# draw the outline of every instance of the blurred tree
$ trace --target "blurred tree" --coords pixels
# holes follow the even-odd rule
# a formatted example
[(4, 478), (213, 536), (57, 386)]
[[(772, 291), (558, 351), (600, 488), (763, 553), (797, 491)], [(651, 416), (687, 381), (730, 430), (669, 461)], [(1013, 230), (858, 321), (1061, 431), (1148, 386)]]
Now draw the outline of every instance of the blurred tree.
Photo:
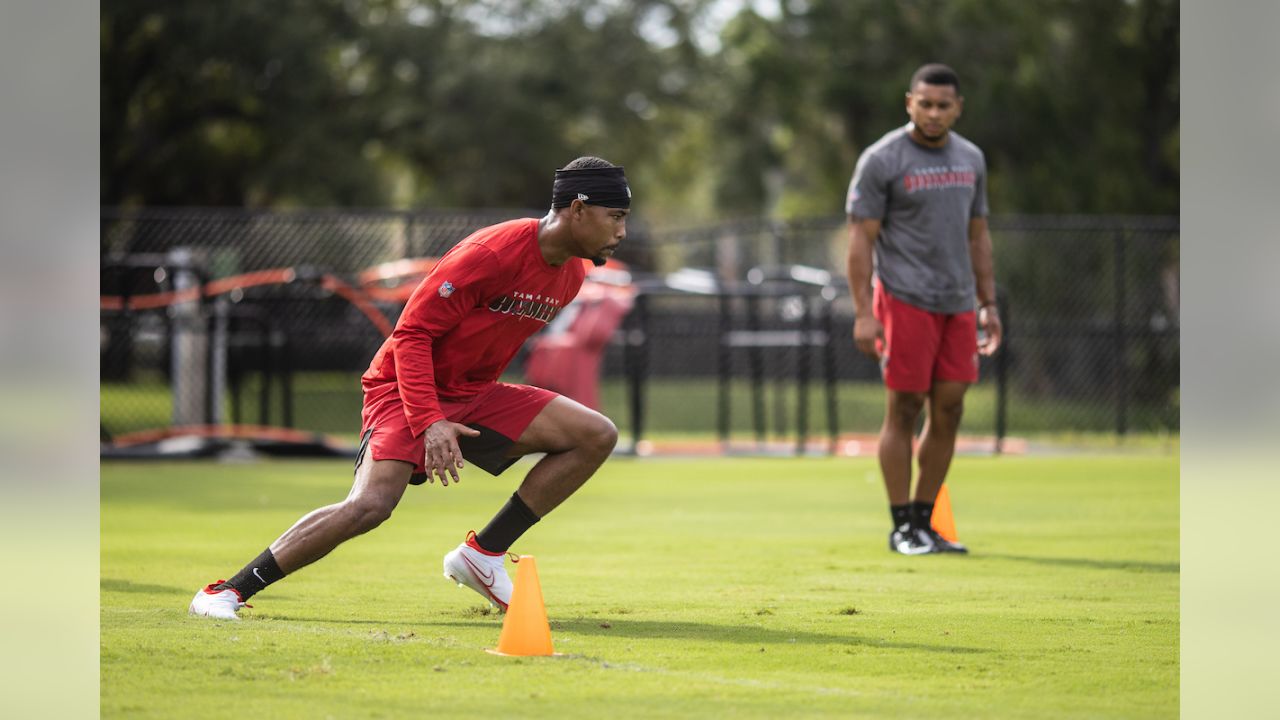
[[(387, 100), (397, 111), (382, 121), (378, 134), (388, 152), (403, 157), (413, 169), (418, 189), (414, 201), (436, 205), (547, 206), (550, 195), (550, 171), (579, 155), (596, 154), (625, 165), (655, 182), (661, 180), (644, 169), (663, 165), (664, 139), (680, 133), (690, 106), (686, 98), (689, 75), (700, 61), (678, 7), (667, 2), (635, 2), (605, 14), (595, 3), (577, 1), (529, 8), (523, 3), (442, 3), (435, 6), (433, 28), (440, 42), (422, 43), (417, 30), (401, 29), (392, 42), (378, 43), (382, 51), (374, 75), (384, 83), (396, 82), (395, 68), (406, 63), (427, 69), (397, 91), (386, 89)], [(638, 30), (656, 12), (664, 12), (675, 29), (671, 47), (655, 49)]]
[[(603, 9), (593, 2), (551, 3), (381, 0), (262, 3), (237, 0), (212, 5), (191, 1), (120, 0), (102, 8), (102, 201), (107, 204), (279, 205), (470, 205), (540, 207), (548, 202), (550, 171), (581, 154), (598, 154), (630, 166), (637, 175), (673, 194), (699, 180), (680, 160), (667, 157), (695, 113), (687, 97), (703, 61), (691, 39), (691, 17), (703, 2), (634, 2)], [(667, 35), (661, 49), (645, 39), (645, 27)], [(675, 170), (672, 178), (646, 168)]]
[(284, 0), (276, 3), (114, 0), (102, 7), (102, 200), (105, 204), (285, 206), (545, 206), (549, 170), (580, 154), (597, 154), (625, 164), (654, 219), (668, 223), (743, 213), (785, 217), (838, 212), (857, 152), (905, 119), (901, 101), (910, 72), (924, 61), (943, 60), (961, 72), (967, 109), (958, 129), (988, 152), (992, 206), (998, 212), (1176, 212), (1178, 204), (1178, 6), (1174, 0), (780, 0), (777, 15), (763, 16), (749, 4), (724, 22), (725, 0), (567, 0), (559, 3), (504, 0)]
[(958, 70), (967, 106), (957, 129), (984, 148), (990, 166), (992, 206), (998, 212), (1096, 213), (1100, 212), (1169, 213), (1178, 211), (1178, 6), (1173, 0), (1139, 0), (1123, 3), (1106, 0), (811, 0), (783, 3), (781, 17), (767, 21), (747, 9), (726, 28), (718, 61), (727, 84), (720, 122), (724, 161), (721, 200), (726, 209), (765, 208), (772, 176), (782, 171), (786, 190), (777, 208), (785, 215), (819, 213), (813, 199), (821, 197), (827, 212), (838, 212), (857, 152), (906, 120), (902, 99), (912, 71), (924, 62), (944, 61)]
[(358, 77), (349, 67), (363, 42), (358, 21), (341, 0), (288, 1), (268, 4), (239, 0), (212, 3), (118, 0), (102, 7), (102, 202), (111, 204), (272, 205), (381, 204), (385, 193), (371, 164), (362, 156), (363, 130), (376, 111), (364, 103)]

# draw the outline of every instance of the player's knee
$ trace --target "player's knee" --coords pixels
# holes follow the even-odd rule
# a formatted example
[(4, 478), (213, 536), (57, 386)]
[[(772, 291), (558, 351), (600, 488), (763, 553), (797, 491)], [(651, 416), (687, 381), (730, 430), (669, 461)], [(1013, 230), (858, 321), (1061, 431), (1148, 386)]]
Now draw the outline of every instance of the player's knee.
[(615, 447), (618, 439), (618, 432), (616, 427), (610, 419), (602, 415), (597, 415), (592, 421), (583, 437), (583, 445), (603, 455), (609, 455)]
[(921, 393), (897, 393), (890, 405), (890, 419), (897, 425), (910, 428), (914, 427), (916, 421), (924, 407), (926, 396)]
[(933, 410), (935, 417), (935, 421), (943, 423), (952, 428), (958, 427), (963, 416), (964, 410), (964, 402), (962, 399), (939, 404)]
[(374, 494), (364, 494), (346, 501), (349, 524), (356, 534), (367, 532), (379, 526), (389, 518), (394, 510), (396, 503), (388, 498)]

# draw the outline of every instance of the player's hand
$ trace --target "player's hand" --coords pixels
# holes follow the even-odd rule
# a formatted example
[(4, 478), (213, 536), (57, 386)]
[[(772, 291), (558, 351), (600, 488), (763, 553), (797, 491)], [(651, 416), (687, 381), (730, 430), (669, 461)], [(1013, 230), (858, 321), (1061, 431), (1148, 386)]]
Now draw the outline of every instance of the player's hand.
[(447, 487), (451, 478), (455, 483), (459, 482), (457, 470), (463, 467), (463, 457), (457, 442), (458, 436), (477, 437), (480, 432), (465, 425), (443, 420), (439, 420), (428, 427), (424, 434), (425, 454), (425, 466), (427, 481), (432, 483), (437, 476), (443, 485)]
[(860, 315), (855, 318), (853, 334), (856, 348), (879, 363), (880, 357), (878, 346), (884, 339), (884, 329), (882, 323), (873, 315)]
[(980, 328), (985, 332), (979, 344), (979, 353), (984, 356), (991, 356), (998, 350), (1002, 340), (1002, 327), (996, 307), (991, 304), (978, 309), (977, 321)]

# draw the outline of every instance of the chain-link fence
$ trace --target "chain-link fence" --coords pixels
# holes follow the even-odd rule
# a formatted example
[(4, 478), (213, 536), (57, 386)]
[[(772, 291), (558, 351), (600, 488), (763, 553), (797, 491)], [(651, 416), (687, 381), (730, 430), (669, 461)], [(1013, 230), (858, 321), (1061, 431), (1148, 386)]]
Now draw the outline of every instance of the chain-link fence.
[[(1176, 217), (1125, 217), (996, 216), (991, 219), (999, 299), (1006, 333), (1004, 350), (980, 363), (981, 379), (966, 398), (966, 431), (1016, 434), (1178, 432), (1179, 387), (1179, 227)], [(801, 410), (797, 377), (833, 373), (837, 423), (841, 431), (875, 432), (881, 422), (883, 403), (876, 364), (855, 351), (851, 337), (854, 310), (843, 275), (848, 239), (844, 217), (826, 217), (786, 223), (752, 219), (655, 234), (650, 252), (658, 270), (689, 289), (683, 300), (656, 299), (647, 317), (648, 343), (661, 349), (647, 370), (652, 376), (686, 379), (722, 373), (749, 389), (729, 423), (747, 423), (758, 436), (762, 425), (784, 432), (800, 423), (817, 428), (828, 422), (826, 399)], [(693, 296), (701, 292), (749, 296), (771, 286), (776, 297), (734, 301), (741, 307), (726, 320)], [(814, 349), (777, 334), (821, 318), (820, 338), (832, 345)], [(830, 304), (826, 309), (802, 312), (797, 300), (816, 284)], [(657, 418), (669, 412), (659, 392), (646, 416)], [(756, 342), (735, 333), (740, 326), (765, 331)], [(712, 426), (703, 417), (687, 425)], [(717, 366), (715, 359), (721, 351), (730, 355)]]
[[(376, 211), (278, 212), (197, 209), (104, 210), (102, 217), (101, 422), (104, 439), (119, 443), (168, 427), (273, 426), (352, 436), (359, 430), (359, 377), (426, 267), (416, 259), (437, 257), (474, 229), (513, 217), (541, 215), (541, 211), (407, 212)], [(847, 240), (842, 217), (779, 223), (754, 219), (658, 233), (634, 222), (619, 258), (629, 263), (641, 294), (604, 356), (601, 387), (602, 408), (628, 433), (718, 433), (724, 438), (823, 436), (876, 430), (884, 402), (875, 364), (856, 353), (851, 342), (852, 308), (842, 277)], [(1007, 335), (1006, 351), (982, 362), (982, 381), (969, 393), (966, 432), (1011, 434), (1178, 430), (1178, 221), (1168, 218), (995, 217), (992, 226)], [(524, 356), (510, 370), (518, 380)]]
[(107, 210), (102, 215), (101, 425), (104, 437), (116, 438), (162, 427), (233, 424), (296, 427), (323, 433), (358, 433), (360, 400), (358, 378), (399, 313), (406, 293), (400, 291), (420, 278), (413, 268), (397, 266), (395, 260), (437, 257), (476, 228), (514, 217), (540, 214), (535, 211), (500, 210), (448, 213), (368, 211), (280, 212), (204, 209)]

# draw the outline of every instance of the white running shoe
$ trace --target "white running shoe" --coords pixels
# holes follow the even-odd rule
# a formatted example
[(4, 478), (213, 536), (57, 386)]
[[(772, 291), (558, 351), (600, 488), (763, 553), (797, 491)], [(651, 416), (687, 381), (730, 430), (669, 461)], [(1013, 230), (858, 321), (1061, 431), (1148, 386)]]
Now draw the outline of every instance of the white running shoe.
[(480, 551), (477, 545), (473, 545), (475, 534), (474, 531), (468, 533), (467, 540), (445, 556), (443, 560), (443, 576), (461, 586), (469, 587), (504, 612), (507, 610), (512, 591), (512, 583), (504, 565), (505, 553), (496, 556)]
[(220, 590), (214, 589), (225, 580), (219, 580), (210, 584), (198, 591), (189, 606), (189, 613), (193, 615), (211, 617), (216, 619), (236, 621), (240, 620), (237, 612), (240, 607), (252, 607), (242, 601), (238, 592), (230, 587)]

